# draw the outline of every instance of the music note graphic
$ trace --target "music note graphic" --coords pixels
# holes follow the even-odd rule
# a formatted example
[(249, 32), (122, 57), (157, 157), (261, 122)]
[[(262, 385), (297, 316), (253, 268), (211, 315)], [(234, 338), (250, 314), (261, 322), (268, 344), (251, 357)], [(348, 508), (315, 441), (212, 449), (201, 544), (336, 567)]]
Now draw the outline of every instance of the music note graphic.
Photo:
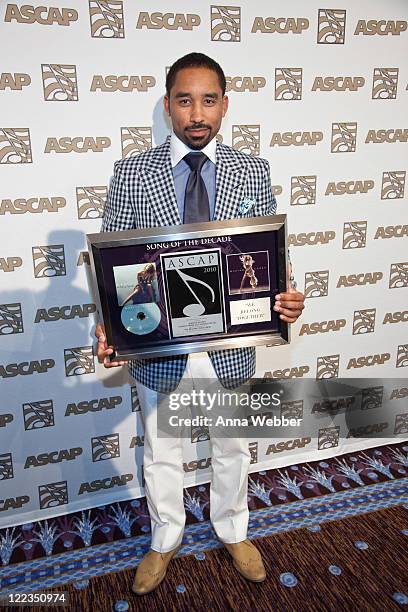
[(211, 286), (201, 280), (195, 278), (177, 269), (177, 272), (184, 283), (197, 301), (197, 303), (191, 303), (186, 305), (183, 309), (183, 314), (189, 317), (202, 315), (205, 311), (205, 307), (197, 295), (194, 291), (191, 286), (192, 283), (200, 284), (206, 287), (211, 293), (211, 300), (213, 304), (215, 300), (215, 294)]

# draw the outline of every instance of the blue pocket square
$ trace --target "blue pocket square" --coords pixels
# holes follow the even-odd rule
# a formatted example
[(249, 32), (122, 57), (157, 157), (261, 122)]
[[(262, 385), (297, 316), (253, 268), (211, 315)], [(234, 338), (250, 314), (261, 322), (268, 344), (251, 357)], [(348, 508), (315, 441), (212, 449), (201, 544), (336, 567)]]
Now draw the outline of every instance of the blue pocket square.
[(244, 214), (248, 212), (255, 204), (256, 200), (249, 197), (245, 197), (242, 201), (239, 206), (239, 212), (240, 214)]

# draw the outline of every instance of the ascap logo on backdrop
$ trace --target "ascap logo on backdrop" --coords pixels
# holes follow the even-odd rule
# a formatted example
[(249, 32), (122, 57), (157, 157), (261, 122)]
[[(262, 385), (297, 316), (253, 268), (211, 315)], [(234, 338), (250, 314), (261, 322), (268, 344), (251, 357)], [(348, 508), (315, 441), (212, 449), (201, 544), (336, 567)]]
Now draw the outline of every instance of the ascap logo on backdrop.
[(254, 156), (259, 156), (260, 152), (260, 125), (232, 125), (232, 147), (237, 150)]
[(407, 30), (407, 21), (399, 20), (358, 20), (354, 33), (354, 35), (394, 35), (392, 36), (398, 35)]
[(151, 29), (158, 29), (175, 30), (179, 29), (186, 30), (193, 30), (194, 27), (198, 27), (201, 23), (201, 19), (199, 15), (195, 14), (171, 13), (165, 13), (155, 12), (151, 13), (145, 12), (140, 12), (137, 23), (136, 29), (140, 29), (144, 28)]
[(14, 200), (8, 199), (4, 199), (0, 201), (0, 215), (4, 215), (5, 213), (16, 214), (23, 214), (27, 212), (34, 213), (41, 213), (45, 211), (50, 212), (58, 212), (59, 209), (66, 206), (66, 200), (63, 196), (49, 198), (45, 197), (19, 198)]
[(119, 434), (117, 432), (112, 434), (98, 436), (91, 438), (92, 452), (92, 461), (94, 462), (111, 459), (115, 458), (120, 457)]
[(60, 481), (39, 486), (38, 489), (39, 493), (40, 509), (44, 509), (53, 508), (61, 505), (68, 504), (68, 490), (67, 481)]
[(14, 478), (13, 467), (12, 457), (11, 453), (4, 453), (0, 455), (0, 481)]
[(94, 75), (92, 81), (90, 89), (91, 92), (99, 91), (106, 92), (114, 92), (118, 91), (125, 92), (131, 92), (135, 91), (142, 92), (146, 92), (156, 84), (156, 80), (154, 76), (118, 75), (108, 75), (104, 77), (103, 75)]
[(385, 314), (382, 324), (394, 323), (403, 322), (408, 322), (408, 310), (404, 310), (406, 311), (401, 311), (389, 312)]
[(304, 146), (302, 145), (315, 146), (319, 142), (323, 141), (323, 132), (318, 131), (310, 132), (298, 132), (293, 132), (273, 133), (271, 138), (270, 145), (271, 147), (276, 146), (288, 146), (292, 145), (297, 146)]
[(392, 263), (390, 267), (389, 288), (397, 288), (408, 287), (408, 262), (402, 262), (400, 263)]
[(388, 171), (383, 173), (382, 178), (381, 199), (397, 199), (405, 197), (404, 196), (406, 175), (406, 171)]
[(304, 410), (303, 407), (303, 400), (292, 400), (294, 401), (281, 402), (281, 417), (284, 416), (287, 418), (299, 418), (303, 419)]
[(354, 311), (353, 324), (352, 334), (356, 335), (368, 333), (373, 333), (375, 328), (376, 309), (365, 309)]
[(365, 78), (362, 76), (317, 76), (314, 80), (312, 88), (312, 91), (337, 91), (341, 92), (346, 91), (357, 91), (365, 85)]
[(399, 70), (398, 68), (375, 68), (373, 74), (372, 99), (395, 99), (397, 95), (398, 76)]
[(408, 388), (406, 387), (400, 387), (402, 388), (397, 388), (393, 389), (390, 395), (390, 400), (399, 399), (403, 399), (407, 397), (408, 397)]
[(4, 91), (8, 88), (13, 91), (21, 91), (25, 87), (29, 86), (31, 83), (31, 78), (29, 74), (23, 73), (0, 73), (0, 91)]
[(83, 347), (79, 347), (64, 349), (65, 372), (67, 377), (87, 374), (95, 372), (93, 346), (87, 346)]
[(394, 436), (395, 435), (404, 434), (408, 434), (408, 412), (407, 412), (395, 416)]
[(297, 246), (327, 244), (336, 237), (336, 232), (330, 230), (328, 231), (320, 231), (307, 233), (291, 234), (288, 237), (288, 246)]
[(369, 410), (376, 409), (381, 407), (383, 402), (383, 398), (384, 386), (375, 386), (362, 389), (361, 406), (360, 405), (361, 410)]
[(42, 429), (47, 427), (51, 427), (55, 425), (54, 418), (54, 413), (53, 402), (50, 398), (49, 400), (36, 401), (23, 404), (23, 414), (25, 430), (28, 431), (38, 429)]
[(34, 271), (34, 278), (46, 278), (56, 276), (62, 276), (66, 275), (66, 271), (64, 245), (47, 245), (45, 246), (38, 246), (32, 247), (32, 255)]
[(237, 76), (233, 77), (229, 76), (226, 76), (226, 92), (234, 91), (235, 92), (242, 92), (246, 91), (251, 92), (257, 92), (266, 85), (266, 81), (265, 77), (257, 76), (252, 77), (250, 76)]
[(349, 408), (355, 404), (356, 398), (355, 396), (347, 396), (331, 400), (324, 400), (321, 402), (314, 402), (311, 412), (314, 413), (327, 413), (328, 415), (332, 415), (336, 414), (340, 411), (345, 413)]
[(299, 332), (299, 337), (305, 334), (309, 335), (313, 335), (319, 333), (326, 333), (331, 331), (336, 332), (342, 330), (346, 325), (346, 319), (338, 319), (336, 320), (330, 320), (326, 321), (314, 322), (310, 324), (302, 324), (301, 328)]
[(375, 284), (383, 278), (383, 273), (380, 271), (376, 272), (366, 272), (355, 274), (344, 275), (340, 275), (336, 286), (338, 288), (342, 287), (363, 286), (367, 284)]
[(90, 265), (90, 261), (89, 254), (87, 251), (83, 251), (79, 253), (79, 254), (77, 262), (77, 266), (81, 266), (85, 264), (86, 265)]
[(78, 495), (85, 493), (91, 493), (102, 490), (107, 490), (117, 486), (124, 486), (133, 479), (133, 475), (129, 473), (128, 474), (118, 475), (114, 475), (114, 476), (83, 483), (79, 486)]
[(240, 42), (241, 38), (241, 8), (233, 6), (217, 6), (211, 5), (210, 13), (211, 21), (211, 41), (220, 42)]
[(111, 141), (109, 137), (98, 137), (87, 136), (83, 137), (59, 137), (61, 138), (51, 137), (47, 138), (47, 140), (44, 153), (49, 153), (53, 152), (58, 153), (87, 153), (91, 151), (95, 153), (102, 152), (111, 145)]
[(305, 273), (305, 281), (304, 292), (305, 298), (311, 298), (327, 296), (328, 294), (329, 270), (320, 271), (308, 272)]
[(295, 366), (290, 368), (278, 369), (274, 371), (266, 371), (264, 374), (264, 380), (271, 379), (283, 379), (300, 378), (304, 376), (308, 373), (310, 369), (308, 365), (303, 365), (301, 366)]
[(51, 464), (61, 463), (63, 461), (71, 461), (82, 455), (83, 451), (82, 447), (75, 447), (68, 449), (62, 449), (54, 451), (47, 453), (41, 453), (36, 456), (35, 455), (27, 456), (24, 467), (24, 469), (27, 469), (35, 467), (39, 467)]
[(377, 365), (382, 365), (390, 360), (390, 353), (382, 353), (378, 354), (356, 357), (357, 358), (350, 358), (346, 369), (360, 368), (365, 367), (369, 367)]
[(199, 469), (206, 469), (210, 467), (211, 465), (211, 457), (207, 458), (205, 458), (197, 460), (194, 460), (188, 463), (188, 464), (184, 462), (183, 464), (183, 468), (185, 472), (189, 472), (196, 471)]
[(357, 128), (357, 122), (337, 122), (332, 124), (331, 149), (331, 153), (338, 153), (355, 152), (356, 148)]
[(96, 311), (96, 306), (92, 303), (80, 305), (80, 304), (69, 306), (53, 306), (47, 309), (43, 308), (38, 309), (35, 318), (34, 322), (38, 323), (42, 321), (47, 322), (51, 321), (68, 320), (76, 318), (76, 317), (81, 318), (89, 317), (90, 314)]
[(78, 21), (78, 13), (75, 9), (69, 8), (64, 8), (26, 5), (19, 6), (15, 4), (7, 4), (4, 21), (7, 22), (16, 21), (19, 23), (31, 24), (36, 23), (43, 25), (53, 25), (70, 26), (72, 22)]
[(283, 187), (280, 185), (271, 185), (272, 194), (275, 196), (278, 196), (282, 194), (283, 192)]
[(251, 31), (253, 33), (259, 32), (264, 33), (278, 33), (285, 34), (289, 33), (296, 34), (300, 34), (309, 28), (309, 20), (304, 17), (277, 17), (279, 18), (271, 17), (255, 17), (254, 20)]
[(392, 143), (399, 142), (406, 143), (408, 140), (408, 129), (380, 129), (378, 130), (369, 130), (365, 139), (365, 143)]
[(0, 512), (7, 511), (11, 509), (20, 509), (25, 504), (26, 504), (30, 501), (30, 497), (27, 495), (22, 495), (14, 498), (12, 497), (10, 498), (0, 499)]
[(379, 226), (376, 231), (374, 238), (375, 239), (399, 238), (408, 236), (408, 225), (397, 225), (393, 226)]
[(90, 186), (86, 187), (76, 187), (76, 193), (78, 217), (79, 220), (86, 219), (91, 219), (102, 218), (107, 197), (107, 186)]
[(366, 245), (367, 221), (357, 221), (353, 222), (348, 222), (344, 223), (343, 230), (343, 243), (342, 248), (345, 249), (364, 248)]
[(16, 268), (21, 267), (22, 265), (22, 258), (17, 256), (13, 257), (8, 257), (6, 258), (0, 257), (0, 271), (7, 272), (14, 272)]
[(139, 400), (137, 393), (137, 387), (135, 386), (131, 386), (131, 402), (132, 412), (140, 412), (141, 408)]
[(302, 97), (302, 68), (275, 68), (275, 100), (300, 100)]
[(133, 436), (129, 445), (129, 448), (136, 448), (134, 447), (140, 448), (144, 446), (144, 435), (140, 436)]
[(20, 333), (24, 333), (21, 303), (12, 303), (10, 304), (0, 304), (0, 335), (7, 335)]
[(209, 428), (205, 426), (201, 426), (200, 425), (196, 426), (191, 426), (191, 429), (190, 440), (192, 444), (195, 443), (203, 441), (210, 440), (210, 437)]
[(91, 412), (99, 412), (103, 410), (110, 410), (114, 408), (122, 403), (122, 396), (112, 396), (86, 401), (82, 401), (78, 403), (71, 403), (66, 406), (65, 416), (69, 416), (73, 414), (78, 415), (85, 414)]
[(322, 379), (338, 377), (340, 356), (339, 354), (333, 355), (321, 356), (317, 358), (316, 379)]
[(125, 34), (124, 29), (124, 25), (123, 4), (122, 0), (89, 0), (89, 7), (91, 30), (91, 37), (98, 38), (124, 38)]
[(330, 448), (337, 447), (339, 444), (340, 430), (340, 426), (330, 427), (319, 429), (318, 444), (318, 450), (324, 450)]
[(248, 444), (248, 449), (250, 453), (251, 457), (250, 464), (253, 464), (258, 462), (258, 442), (252, 442)]
[(348, 431), (347, 438), (354, 437), (358, 438), (359, 437), (369, 437), (375, 434), (381, 434), (384, 430), (388, 428), (389, 424), (388, 422), (384, 422), (380, 423), (370, 424), (364, 426), (360, 426), (355, 428), (352, 428)]
[(11, 363), (4, 366), (0, 364), (0, 377), (5, 378), (15, 377), (19, 375), (31, 375), (35, 373), (46, 373), (55, 365), (55, 361), (52, 359), (45, 359), (40, 361), (36, 360), (30, 361), (31, 362), (26, 361), (19, 363)]
[(285, 451), (290, 451), (295, 449), (302, 448), (311, 443), (311, 437), (302, 437), (304, 438), (299, 438), (285, 441), (281, 441), (275, 444), (270, 444), (267, 449), (266, 455), (273, 453), (279, 453)]
[(408, 344), (404, 344), (406, 345), (399, 345), (398, 348), (397, 353), (396, 366), (397, 368), (402, 367), (408, 367)]
[(0, 414), (0, 428), (5, 427), (9, 424), (14, 420), (14, 418), (13, 414), (9, 413), (2, 413), (4, 414)]
[(316, 187), (317, 175), (311, 175), (309, 176), (295, 176), (291, 177), (291, 196), (290, 205), (312, 205), (316, 203)]
[(339, 9), (319, 9), (318, 14), (318, 23), (317, 44), (344, 44), (345, 40), (345, 33), (346, 11)]
[(325, 195), (353, 195), (359, 193), (367, 193), (374, 188), (374, 180), (357, 180), (355, 181), (349, 181), (329, 182), (325, 191)]
[(122, 158), (124, 158), (139, 154), (152, 148), (152, 127), (121, 127), (121, 136)]
[(49, 64), (41, 64), (44, 96), (44, 101), (78, 101), (78, 89), (76, 67), (75, 65)]
[(0, 128), (0, 164), (9, 164), (32, 163), (32, 157), (30, 133), (28, 128)]

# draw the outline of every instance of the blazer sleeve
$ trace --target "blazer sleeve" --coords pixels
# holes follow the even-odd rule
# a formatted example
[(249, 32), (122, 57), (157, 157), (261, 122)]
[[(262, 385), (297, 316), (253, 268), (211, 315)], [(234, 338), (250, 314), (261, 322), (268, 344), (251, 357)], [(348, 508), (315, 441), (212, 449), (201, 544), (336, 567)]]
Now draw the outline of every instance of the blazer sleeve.
[(133, 229), (136, 227), (135, 218), (127, 186), (123, 174), (120, 160), (114, 163), (114, 175), (110, 182), (102, 223), (101, 232), (107, 232)]

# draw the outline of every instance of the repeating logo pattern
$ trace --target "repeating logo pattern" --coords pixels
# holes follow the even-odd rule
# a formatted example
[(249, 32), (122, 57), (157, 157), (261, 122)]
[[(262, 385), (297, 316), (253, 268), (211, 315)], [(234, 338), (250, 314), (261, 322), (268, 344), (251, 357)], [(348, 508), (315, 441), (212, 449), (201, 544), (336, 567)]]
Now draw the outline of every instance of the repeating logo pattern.
[(107, 186), (89, 186), (87, 187), (77, 187), (76, 190), (77, 208), (78, 212), (78, 219), (91, 219), (102, 218), (106, 202), (108, 189)]
[(309, 176), (295, 176), (291, 177), (291, 194), (290, 205), (312, 205), (316, 203), (316, 187), (317, 175), (311, 175)]
[(114, 434), (110, 434), (91, 438), (92, 452), (92, 461), (94, 462), (111, 459), (115, 458), (120, 457), (119, 434), (115, 432)]
[(366, 309), (362, 310), (358, 310), (354, 311), (353, 324), (353, 329), (352, 331), (353, 335), (363, 334), (368, 333), (373, 333), (375, 327), (376, 309)]
[(241, 11), (240, 7), (222, 6), (217, 6), (211, 5), (211, 40), (218, 42), (240, 42), (241, 38)]
[(206, 426), (202, 426), (196, 425), (198, 426), (191, 426), (191, 443), (196, 443), (198, 442), (210, 440), (210, 435), (209, 428)]
[(339, 445), (340, 427), (338, 426), (330, 427), (319, 429), (318, 442), (318, 450), (323, 450), (329, 448), (337, 447)]
[(336, 354), (338, 355), (321, 356), (317, 358), (317, 364), (316, 379), (337, 378), (339, 373), (340, 354)]
[(317, 44), (344, 44), (345, 40), (346, 11), (339, 9), (319, 9), (318, 16), (318, 25)]
[(331, 152), (334, 153), (355, 152), (356, 148), (357, 128), (357, 122), (336, 122), (332, 124), (331, 148)]
[(141, 409), (139, 400), (137, 392), (137, 387), (135, 386), (131, 386), (131, 402), (132, 412), (140, 412)]
[(303, 400), (293, 400), (295, 401), (281, 402), (281, 417), (285, 416), (287, 418), (298, 418), (303, 419)]
[(403, 367), (408, 367), (408, 344), (403, 344), (405, 345), (399, 345), (397, 351), (396, 367), (398, 368)]
[(95, 371), (94, 357), (93, 346), (86, 346), (84, 347), (68, 348), (64, 350), (65, 373), (67, 377), (94, 373)]
[(23, 410), (24, 426), (26, 431), (37, 429), (42, 429), (47, 427), (51, 427), (55, 425), (54, 418), (54, 413), (53, 402), (50, 398), (49, 400), (45, 400), (26, 403), (23, 404)]
[(399, 68), (374, 68), (373, 76), (372, 99), (395, 99), (397, 95), (398, 78)]
[(305, 298), (311, 298), (327, 296), (328, 294), (329, 270), (322, 271), (307, 272), (305, 275), (305, 283), (304, 292)]
[(21, 305), (20, 303), (14, 303), (10, 304), (0, 304), (0, 335), (7, 335), (20, 333), (24, 333)]
[(45, 278), (57, 276), (66, 276), (66, 271), (64, 245), (47, 245), (45, 246), (38, 246), (32, 247), (32, 254), (34, 270), (34, 278)]
[(260, 156), (260, 125), (232, 125), (232, 145), (234, 149), (255, 156)]
[(30, 133), (29, 128), (0, 128), (0, 164), (9, 164), (32, 163), (32, 157)]
[(152, 127), (122, 127), (121, 132), (122, 158), (125, 158), (142, 153), (152, 148)]
[(408, 262), (402, 262), (400, 263), (392, 263), (390, 267), (390, 271), (389, 286), (390, 289), (397, 288), (408, 287)]
[(380, 408), (382, 406), (383, 398), (383, 393), (384, 389), (383, 386), (377, 386), (373, 387), (362, 389), (361, 405), (361, 410), (367, 410)]
[(124, 38), (125, 35), (124, 28), (123, 0), (89, 0), (89, 8), (91, 27), (91, 36), (94, 38)]
[(367, 223), (366, 221), (356, 221), (354, 222), (348, 222), (344, 223), (343, 230), (343, 241), (342, 248), (347, 249), (364, 248), (366, 245)]
[(0, 481), (14, 478), (12, 457), (11, 453), (4, 453), (0, 455)]
[(405, 184), (406, 176), (406, 171), (387, 171), (383, 172), (382, 179), (381, 195), (381, 199), (396, 199), (404, 197)]
[(63, 505), (68, 503), (68, 488), (67, 481), (61, 481), (60, 482), (50, 483), (38, 487), (39, 495), (40, 510), (51, 508), (58, 506)]
[(394, 431), (394, 435), (398, 435), (407, 434), (408, 432), (408, 413), (404, 413), (402, 414), (396, 415), (395, 422)]
[(275, 100), (302, 100), (302, 68), (275, 68)]
[(41, 64), (44, 95), (44, 101), (78, 101), (78, 89), (76, 67), (75, 65), (49, 64)]
[(250, 460), (250, 464), (254, 464), (258, 462), (258, 443), (259, 442), (256, 441), (249, 443), (248, 447), (250, 454), (251, 458)]

